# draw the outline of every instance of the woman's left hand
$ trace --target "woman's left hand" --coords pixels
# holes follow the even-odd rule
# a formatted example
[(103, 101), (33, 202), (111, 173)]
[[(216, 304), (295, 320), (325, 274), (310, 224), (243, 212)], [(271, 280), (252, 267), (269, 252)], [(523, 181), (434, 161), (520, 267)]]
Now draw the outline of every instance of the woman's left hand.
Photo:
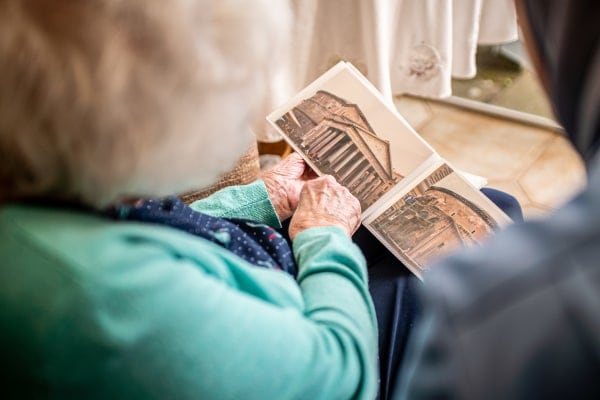
[(270, 199), (280, 220), (282, 221), (288, 218), (293, 214), (297, 207), (301, 190), (306, 181), (318, 177), (307, 165), (298, 153), (292, 153), (276, 165), (263, 173), (262, 178), (267, 190)]

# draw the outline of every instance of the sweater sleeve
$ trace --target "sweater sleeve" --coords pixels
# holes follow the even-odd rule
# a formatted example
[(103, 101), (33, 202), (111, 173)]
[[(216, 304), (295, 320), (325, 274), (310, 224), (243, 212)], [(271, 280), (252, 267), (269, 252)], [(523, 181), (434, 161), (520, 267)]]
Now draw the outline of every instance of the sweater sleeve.
[(224, 188), (203, 199), (196, 201), (189, 206), (195, 210), (216, 217), (233, 217), (249, 219), (264, 223), (273, 227), (280, 228), (281, 224), (274, 208), (270, 200), (265, 186), (261, 179), (246, 185), (232, 186)]
[[(297, 284), (290, 276), (282, 272), (252, 267), (208, 242), (200, 247), (192, 244), (198, 239), (175, 232), (165, 232), (178, 237), (165, 252), (165, 242), (127, 241), (120, 250), (113, 245), (103, 260), (115, 259), (119, 262), (93, 269), (93, 285), (83, 284), (84, 298), (80, 295), (83, 283), (79, 279), (61, 283), (61, 298), (73, 300), (59, 303), (71, 310), (55, 310), (52, 315), (77, 315), (77, 318), (60, 318), (61, 324), (61, 342), (52, 343), (60, 360), (80, 359), (77, 377), (93, 377), (97, 383), (91, 392), (100, 397), (117, 397), (258, 399), (373, 399), (377, 389), (377, 348), (375, 312), (368, 292), (365, 260), (360, 251), (339, 227), (311, 228), (299, 234), (294, 243), (299, 269)], [(81, 332), (91, 335), (92, 340), (82, 340)], [(72, 343), (78, 344), (71, 354)], [(99, 350), (94, 343), (104, 344)]]
[[(377, 366), (377, 325), (374, 307), (368, 289), (366, 263), (360, 249), (349, 240), (342, 228), (332, 227), (320, 227), (306, 230), (297, 235), (293, 245), (294, 252), (299, 269), (298, 280), (305, 303), (305, 316), (321, 330), (323, 342), (323, 355), (330, 349), (335, 349), (343, 366), (340, 372), (345, 371), (337, 377), (332, 376), (331, 392), (324, 391), (317, 397), (330, 398), (360, 398), (371, 399), (375, 397), (378, 375)], [(348, 392), (343, 395), (336, 391), (343, 386), (354, 387), (354, 382), (359, 382), (353, 393)], [(319, 375), (324, 372), (314, 370)]]

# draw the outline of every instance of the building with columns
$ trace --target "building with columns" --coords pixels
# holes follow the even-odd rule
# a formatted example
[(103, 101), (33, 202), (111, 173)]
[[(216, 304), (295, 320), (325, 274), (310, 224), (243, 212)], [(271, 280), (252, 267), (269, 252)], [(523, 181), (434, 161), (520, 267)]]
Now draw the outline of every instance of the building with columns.
[(403, 177), (392, 170), (389, 143), (377, 136), (358, 106), (348, 102), (326, 91), (319, 91), (311, 97), (303, 101), (275, 122), (305, 155), (306, 154), (321, 173), (332, 175), (354, 195), (360, 200), (363, 210), (372, 204)]
[(383, 213), (371, 224), (377, 231), (380, 236), (385, 237), (387, 242), (393, 246), (397, 252), (408, 258), (405, 262), (421, 270), (426, 268), (431, 262), (446, 255), (457, 248), (479, 244), (489, 236), (498, 226), (495, 220), (484, 210), (462, 196), (451, 190), (441, 187), (432, 186), (423, 192), (414, 191), (406, 195)]

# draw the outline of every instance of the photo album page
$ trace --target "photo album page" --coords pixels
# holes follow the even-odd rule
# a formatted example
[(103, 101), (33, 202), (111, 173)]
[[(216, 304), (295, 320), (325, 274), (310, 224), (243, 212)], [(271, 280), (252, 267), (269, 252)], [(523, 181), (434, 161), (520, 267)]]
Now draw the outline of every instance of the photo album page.
[(361, 202), (363, 225), (419, 278), (432, 262), (461, 246), (479, 244), (497, 229), (509, 223), (510, 219), (458, 171), (454, 170), (432, 147), (421, 138), (392, 105), (388, 104), (377, 90), (352, 64), (342, 61), (335, 65), (279, 108), (268, 115), (267, 119), (278, 131), (294, 151), (298, 152), (318, 175), (331, 175)]

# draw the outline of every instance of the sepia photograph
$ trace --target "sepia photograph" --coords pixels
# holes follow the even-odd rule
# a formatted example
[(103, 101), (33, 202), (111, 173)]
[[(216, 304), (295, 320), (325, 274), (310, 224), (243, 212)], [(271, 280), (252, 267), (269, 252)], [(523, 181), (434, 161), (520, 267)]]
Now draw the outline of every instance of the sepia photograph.
[(366, 209), (413, 170), (427, 160), (435, 152), (420, 139), (402, 117), (390, 111), (374, 89), (354, 75), (353, 70), (342, 63), (304, 90), (288, 104), (268, 117), (295, 150), (302, 154), (318, 173), (332, 175), (354, 195), (360, 200), (362, 209)]
[(366, 224), (388, 247), (414, 269), (424, 271), (431, 263), (458, 248), (481, 244), (485, 240), (498, 228), (508, 223), (507, 217), (495, 207), (490, 206), (487, 199), (477, 190), (467, 185), (463, 179), (447, 164), (443, 164), (430, 174), (417, 185), (381, 213)]

